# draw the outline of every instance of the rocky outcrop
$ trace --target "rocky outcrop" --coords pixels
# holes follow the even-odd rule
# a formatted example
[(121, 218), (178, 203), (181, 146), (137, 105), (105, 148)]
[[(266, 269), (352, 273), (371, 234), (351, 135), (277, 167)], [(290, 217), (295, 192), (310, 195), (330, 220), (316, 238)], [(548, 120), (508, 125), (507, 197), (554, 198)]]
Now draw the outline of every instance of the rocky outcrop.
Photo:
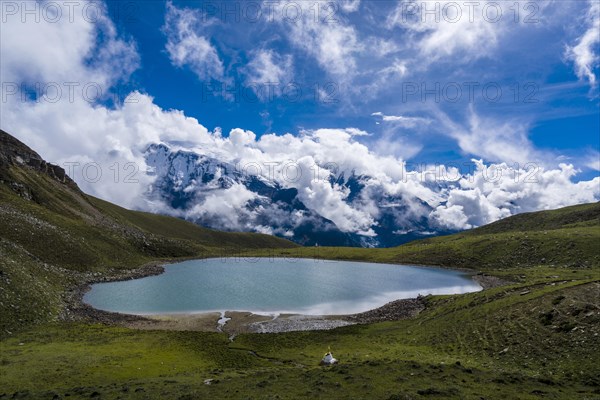
[(46, 162), (40, 155), (14, 137), (4, 131), (0, 130), (0, 169), (8, 169), (11, 165), (15, 165), (30, 168), (47, 175), (56, 180), (62, 183), (68, 184), (76, 187), (74, 181), (68, 176), (63, 168), (57, 165)]
[(402, 299), (390, 302), (381, 307), (361, 313), (344, 317), (349, 321), (361, 324), (400, 320), (404, 319), (413, 318), (426, 308), (424, 297), (420, 296), (416, 298)]

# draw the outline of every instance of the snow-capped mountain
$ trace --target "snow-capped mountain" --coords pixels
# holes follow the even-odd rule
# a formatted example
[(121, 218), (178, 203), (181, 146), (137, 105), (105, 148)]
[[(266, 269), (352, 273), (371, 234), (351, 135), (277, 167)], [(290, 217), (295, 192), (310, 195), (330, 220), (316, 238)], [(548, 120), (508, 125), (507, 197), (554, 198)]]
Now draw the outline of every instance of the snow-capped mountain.
[[(312, 189), (290, 183), (279, 175), (267, 176), (257, 173), (257, 169), (222, 160), (215, 156), (162, 144), (152, 144), (146, 150), (145, 159), (150, 171), (157, 177), (148, 195), (151, 200), (163, 203), (175, 214), (204, 226), (217, 229), (251, 231), (274, 234), (307, 245), (389, 247), (422, 237), (442, 233), (429, 226), (427, 217), (433, 208), (425, 202), (415, 198), (405, 198), (401, 195), (389, 195), (371, 176), (356, 175), (353, 171), (327, 172), (321, 185), (328, 185), (342, 195), (344, 207), (372, 217), (368, 229), (350, 229), (338, 225), (321, 210), (307, 205), (303, 198), (310, 198)], [(328, 210), (329, 214), (335, 215), (336, 210)]]

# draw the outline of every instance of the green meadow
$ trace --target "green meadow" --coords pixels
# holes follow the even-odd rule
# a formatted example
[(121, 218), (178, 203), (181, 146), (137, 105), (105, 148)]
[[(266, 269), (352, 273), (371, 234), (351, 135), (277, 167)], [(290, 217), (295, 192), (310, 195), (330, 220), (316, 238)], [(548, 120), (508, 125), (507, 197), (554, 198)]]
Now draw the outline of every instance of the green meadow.
[[(351, 399), (539, 399), (600, 399), (600, 204), (591, 204), (515, 216), (471, 231), (418, 241), (391, 249), (305, 248), (272, 236), (215, 232), (178, 219), (127, 210), (82, 193), (73, 183), (63, 183), (39, 171), (9, 163), (0, 167), (0, 398), (279, 399), (314, 398)], [(459, 268), (499, 277), (508, 284), (472, 294), (425, 297), (426, 309), (413, 319), (344, 327), (327, 331), (239, 335), (231, 342), (225, 333), (137, 330), (70, 315), (70, 292), (79, 285), (153, 262), (219, 256), (260, 257), (308, 257), (428, 265)], [(330, 346), (339, 363), (331, 367), (319, 367), (320, 359)]]

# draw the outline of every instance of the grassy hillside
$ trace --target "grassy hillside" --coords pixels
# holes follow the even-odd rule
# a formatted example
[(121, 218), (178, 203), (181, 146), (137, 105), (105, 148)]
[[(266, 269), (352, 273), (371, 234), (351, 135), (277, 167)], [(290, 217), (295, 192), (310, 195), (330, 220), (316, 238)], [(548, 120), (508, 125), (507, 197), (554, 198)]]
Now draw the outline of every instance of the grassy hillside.
[(521, 214), (475, 229), (452, 235), (416, 241), (395, 248), (379, 249), (349, 248), (304, 248), (262, 251), (263, 255), (270, 255), (292, 257), (310, 257), (352, 260), (366, 260), (391, 263), (407, 263), (466, 268), (482, 271), (488, 271), (521, 267), (534, 267), (540, 265), (580, 268), (600, 268), (600, 202), (569, 207), (556, 210)]
[[(18, 333), (1, 342), (0, 371), (0, 395), (39, 398), (149, 398), (182, 399), (208, 398), (231, 399), (365, 398), (374, 399), (537, 399), (541, 398), (564, 399), (595, 398), (600, 395), (600, 368), (598, 361), (600, 325), (599, 284), (589, 271), (541, 267), (511, 271), (522, 277), (520, 282), (507, 286), (459, 296), (427, 296), (427, 309), (415, 319), (341, 328), (332, 331), (242, 335), (230, 342), (226, 334), (196, 332), (138, 331), (124, 328), (74, 323), (48, 324)], [(318, 362), (329, 345), (341, 364), (328, 368), (318, 366)], [(204, 383), (206, 379), (214, 379), (210, 385)]]
[[(419, 241), (392, 249), (298, 248), (290, 242), (263, 235), (214, 232), (176, 219), (127, 210), (86, 195), (56, 167), (41, 163), (37, 154), (0, 131), (0, 398), (49, 398), (279, 399), (318, 398), (341, 399), (540, 399), (600, 398), (600, 260), (600, 204), (592, 204), (516, 216), (468, 232)], [(316, 257), (462, 267), (508, 279), (509, 284), (471, 294), (425, 297), (426, 309), (415, 318), (325, 331), (276, 334), (243, 334), (230, 341), (226, 333), (144, 331), (93, 323), (67, 322), (64, 317), (66, 291), (79, 283), (158, 260), (226, 254)], [(317, 364), (329, 345), (341, 364), (323, 368)]]
[[(22, 246), (35, 257), (58, 266), (78, 270), (92, 270), (110, 267), (131, 267), (151, 259), (190, 256), (219, 249), (241, 249), (297, 246), (289, 242), (269, 235), (228, 233), (209, 230), (179, 219), (128, 210), (84, 194), (47, 176), (33, 172), (25, 167), (12, 166), (5, 176), (10, 183), (0, 185), (0, 194), (2, 217), (5, 222), (0, 229), (0, 237)], [(11, 189), (16, 182), (30, 191), (33, 200), (28, 200)]]
[(243, 250), (283, 247), (288, 248), (297, 247), (293, 243), (268, 235), (218, 232), (175, 218), (128, 210), (85, 194), (55, 166), (45, 163), (38, 154), (0, 130), (0, 268), (0, 337), (30, 324), (57, 319), (63, 308), (63, 292), (91, 273), (102, 274), (115, 270), (130, 269), (152, 261), (189, 257), (201, 257), (226, 254)]

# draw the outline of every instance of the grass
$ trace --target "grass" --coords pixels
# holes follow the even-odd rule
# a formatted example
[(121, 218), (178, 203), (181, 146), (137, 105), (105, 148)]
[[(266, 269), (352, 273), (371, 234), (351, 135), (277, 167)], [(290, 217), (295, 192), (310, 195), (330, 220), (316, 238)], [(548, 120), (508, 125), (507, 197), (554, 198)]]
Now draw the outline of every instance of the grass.
[[(600, 398), (600, 366), (596, 355), (600, 353), (600, 204), (592, 204), (516, 216), (468, 232), (424, 240), (389, 249), (325, 248), (300, 248), (287, 241), (263, 235), (214, 232), (177, 219), (127, 210), (81, 193), (76, 186), (62, 184), (44, 174), (20, 167), (0, 165), (0, 398), (163, 398), (167, 399), (218, 398), (332, 398), (407, 399), (438, 398), (477, 399)], [(144, 264), (149, 261), (226, 255), (321, 258), (461, 267), (509, 279), (512, 284), (476, 293), (451, 296), (427, 296), (427, 308), (415, 319), (341, 328), (332, 331), (240, 335), (231, 343), (225, 334), (196, 332), (140, 331), (113, 326), (68, 322), (63, 319), (65, 291), (91, 274), (103, 275)], [(320, 368), (317, 364), (329, 345), (341, 364)]]
[(64, 304), (63, 294), (89, 274), (106, 274), (116, 270), (130, 269), (152, 261), (168, 260), (180, 258), (217, 256), (251, 249), (276, 247), (291, 248), (298, 246), (291, 242), (271, 236), (249, 233), (234, 233), (218, 232), (175, 218), (128, 210), (82, 193), (76, 186), (62, 184), (44, 174), (36, 173), (27, 168), (12, 166), (9, 170), (0, 166), (0, 316), (0, 338), (33, 324), (60, 320)]
[(195, 243), (215, 252), (222, 252), (228, 249), (238, 250), (243, 249), (259, 249), (283, 247), (288, 248), (299, 247), (291, 242), (267, 235), (252, 233), (224, 232), (201, 227), (195, 224), (184, 221), (180, 219), (138, 211), (131, 211), (102, 200), (87, 195), (91, 203), (105, 214), (124, 224), (131, 224), (149, 233), (179, 240)]
[[(417, 319), (341, 328), (332, 331), (242, 335), (230, 343), (226, 335), (197, 332), (137, 331), (123, 328), (70, 323), (40, 325), (3, 341), (0, 372), (3, 391), (9, 396), (19, 392), (34, 397), (49, 395), (113, 398), (123, 397), (134, 398), (311, 398), (327, 396), (331, 398), (467, 398), (593, 398), (600, 395), (600, 369), (597, 362), (600, 317), (598, 313), (598, 278), (589, 271), (544, 267), (529, 276), (529, 268), (510, 272), (522, 277), (522, 282), (481, 292), (457, 296), (428, 296), (428, 308)], [(318, 367), (318, 361), (329, 345), (341, 363), (333, 367)], [(205, 379), (214, 379), (213, 384), (205, 385)]]
[[(600, 203), (595, 203), (563, 208), (563, 209), (514, 216), (483, 227), (457, 234), (415, 241), (395, 248), (376, 249), (329, 247), (282, 249), (267, 249), (260, 252), (254, 251), (246, 254), (280, 257), (301, 257), (394, 263), (405, 263), (473, 269), (480, 271), (494, 271), (519, 267), (536, 267), (540, 265), (573, 267), (574, 268), (600, 268), (600, 222), (598, 218), (600, 211)], [(541, 221), (542, 229), (533, 229), (537, 220)], [(513, 223), (514, 218), (520, 223)]]

